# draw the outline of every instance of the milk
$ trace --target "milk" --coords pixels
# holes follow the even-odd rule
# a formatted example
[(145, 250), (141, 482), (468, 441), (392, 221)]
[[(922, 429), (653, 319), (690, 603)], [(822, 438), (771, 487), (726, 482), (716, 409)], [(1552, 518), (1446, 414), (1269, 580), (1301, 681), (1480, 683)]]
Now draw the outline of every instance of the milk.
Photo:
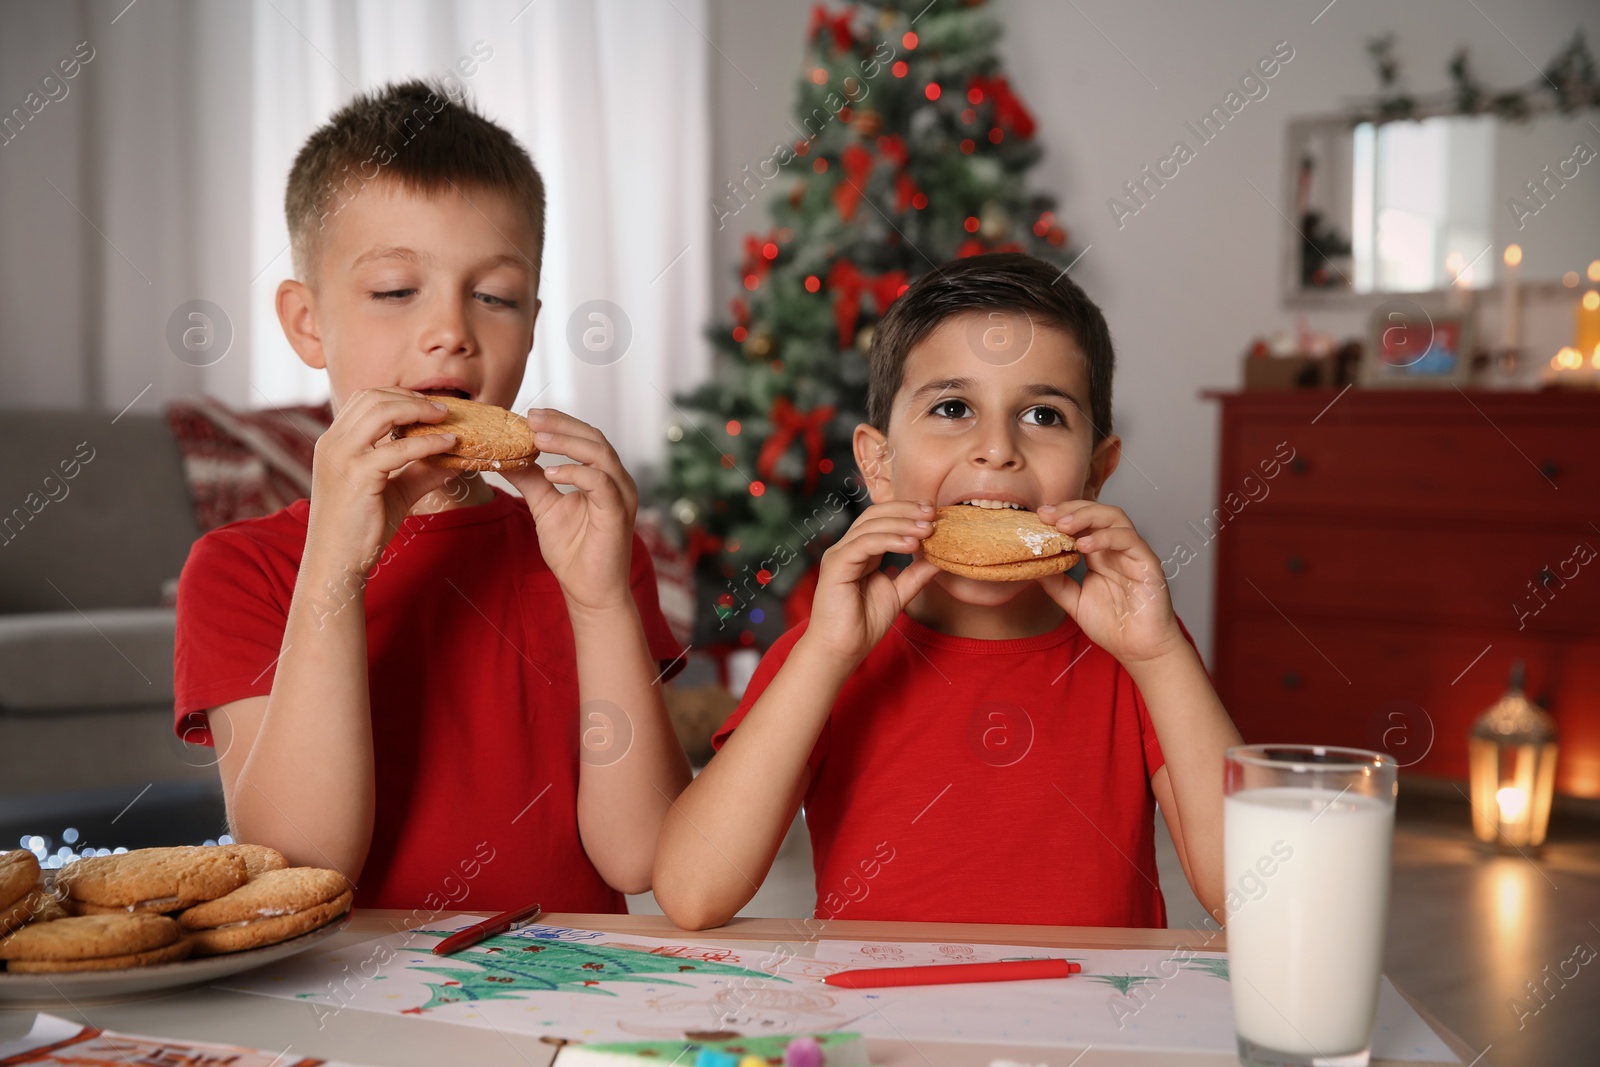
[(1225, 798), (1225, 861), (1228, 953), (1237, 1031), (1241, 1037), (1272, 1050), (1316, 1057), (1345, 1055), (1367, 1049), (1374, 1019), (1382, 960), (1388, 899), (1393, 822), (1393, 805), (1348, 791), (1275, 786), (1243, 791)]

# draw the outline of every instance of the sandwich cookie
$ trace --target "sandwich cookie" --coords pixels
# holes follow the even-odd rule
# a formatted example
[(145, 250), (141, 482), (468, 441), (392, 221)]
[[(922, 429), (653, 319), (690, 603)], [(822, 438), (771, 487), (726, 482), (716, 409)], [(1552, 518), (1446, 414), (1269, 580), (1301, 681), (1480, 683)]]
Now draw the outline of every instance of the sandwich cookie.
[(395, 439), (452, 432), (457, 436), (454, 451), (426, 456), (426, 462), (451, 469), (475, 471), (520, 470), (532, 465), (540, 452), (534, 445), (533, 433), (525, 418), (499, 407), (447, 395), (431, 395), (429, 399), (445, 405), (448, 410), (443, 420), (436, 423), (417, 423), (395, 428), (392, 435)]
[(74, 915), (151, 914), (174, 912), (224, 895), (245, 884), (249, 877), (246, 861), (239, 855), (215, 846), (181, 846), (141, 849), (122, 854), (84, 858), (60, 870), (55, 883), (58, 893), (65, 893), (64, 908)]
[(321, 928), (349, 910), (353, 895), (347, 879), (336, 871), (306, 867), (267, 871), (226, 896), (197, 905), (181, 913), (176, 919), (194, 944), (195, 955), (211, 955), (239, 951), (279, 942)]
[(177, 923), (168, 917), (155, 915), (98, 915), (63, 918), (55, 921), (28, 925), (0, 941), (0, 956), (12, 973), (47, 973), (110, 970), (183, 960), (192, 950)]
[(932, 533), (921, 543), (922, 554), (939, 568), (960, 576), (989, 581), (1023, 581), (1065, 572), (1078, 562), (1081, 555), (1074, 551), (1074, 539), (1041, 520), (1034, 512), (1006, 507), (996, 508), (960, 504), (938, 508)]
[(39, 887), (40, 868), (33, 852), (25, 850), (14, 850), (0, 854), (0, 937), (8, 934), (32, 920), (45, 898)]
[(244, 861), (248, 877), (252, 880), (267, 871), (288, 868), (288, 862), (280, 852), (268, 846), (252, 844), (234, 843), (214, 847), (237, 856)]

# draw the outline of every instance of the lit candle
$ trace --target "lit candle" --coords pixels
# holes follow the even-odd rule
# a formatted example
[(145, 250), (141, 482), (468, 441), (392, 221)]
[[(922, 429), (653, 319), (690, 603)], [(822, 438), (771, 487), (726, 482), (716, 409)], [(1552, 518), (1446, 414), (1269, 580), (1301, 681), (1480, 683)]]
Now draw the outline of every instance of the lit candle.
[(1527, 798), (1521, 789), (1511, 786), (1499, 788), (1496, 795), (1502, 826), (1521, 822), (1527, 807)]
[(1591, 289), (1585, 292), (1577, 305), (1574, 346), (1580, 354), (1591, 353), (1600, 342), (1600, 290)]
[(1515, 350), (1520, 348), (1520, 325), (1519, 270), (1523, 255), (1519, 244), (1511, 244), (1506, 247), (1503, 257), (1505, 269), (1502, 290), (1503, 301), (1502, 320), (1502, 349)]

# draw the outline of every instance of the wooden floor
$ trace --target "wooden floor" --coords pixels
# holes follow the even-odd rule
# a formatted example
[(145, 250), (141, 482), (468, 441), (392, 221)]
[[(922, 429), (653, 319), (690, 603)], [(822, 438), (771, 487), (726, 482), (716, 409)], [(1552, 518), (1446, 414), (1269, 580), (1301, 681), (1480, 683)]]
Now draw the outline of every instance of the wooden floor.
[[(1397, 816), (1394, 872), (1385, 971), (1484, 1056), (1479, 1063), (1505, 1067), (1587, 1067), (1600, 1064), (1600, 820), (1559, 814), (1553, 821), (1551, 839), (1537, 856), (1497, 855), (1482, 852), (1471, 837), (1466, 804), (1443, 796), (1405, 798)], [(741, 914), (772, 917), (810, 915), (815, 902), (810, 847), (802, 826), (791, 831), (763, 888)], [(1169, 836), (1158, 820), (1158, 863), (1171, 926), (1199, 926), (1205, 914), (1186, 884)], [(652, 897), (629, 897), (630, 911), (659, 913)]]

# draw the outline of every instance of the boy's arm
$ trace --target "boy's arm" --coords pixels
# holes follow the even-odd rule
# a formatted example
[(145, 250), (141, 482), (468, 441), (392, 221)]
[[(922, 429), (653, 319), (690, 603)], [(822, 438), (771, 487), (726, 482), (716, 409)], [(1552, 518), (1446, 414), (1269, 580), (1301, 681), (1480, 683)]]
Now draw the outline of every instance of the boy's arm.
[(726, 923), (758, 890), (810, 783), (808, 759), (845, 681), (888, 630), (905, 605), (931, 580), (936, 568), (920, 556), (893, 580), (876, 569), (885, 552), (910, 552), (931, 530), (932, 505), (893, 501), (868, 507), (840, 540), (823, 554), (810, 622), (786, 660), (718, 754), (684, 792), (664, 822), (655, 865), (655, 895), (665, 914), (684, 929), (701, 929)]
[(569, 601), (568, 609), (575, 640), (580, 699), (580, 757), (577, 817), (585, 852), (606, 882), (623, 893), (640, 893), (649, 890), (658, 834), (664, 816), (691, 778), (687, 759), (672, 728), (658, 680), (661, 670), (650, 652), (637, 606), (625, 587), (626, 601), (611, 607), (591, 608)]
[(364, 586), (366, 574), (413, 505), (453, 474), (413, 461), (454, 446), (453, 434), (426, 435), (389, 442), (394, 426), (442, 419), (444, 408), (406, 389), (366, 390), (352, 398), (316, 444), (309, 528), (269, 696), (237, 701), (212, 710), (211, 719), (230, 826), (236, 839), (276, 847), (294, 865), (332, 867), (357, 882), (371, 842), (375, 800), (372, 718), (369, 701)]
[[(637, 488), (604, 435), (581, 420), (551, 409), (532, 409), (527, 416), (539, 449), (576, 462), (504, 473), (523, 495), (534, 519), (541, 553), (562, 588), (574, 637), (579, 683), (580, 766), (577, 811), (580, 836), (589, 859), (609, 886), (628, 893), (647, 891), (662, 818), (691, 778), (688, 762), (670, 724), (658, 681), (660, 669), (651, 655), (629, 583)], [(556, 485), (574, 486), (574, 491), (563, 494)]]
[(808, 644), (809, 629), (725, 744), (680, 797), (664, 823), (655, 863), (654, 893), (664, 913), (683, 929), (696, 930), (723, 925), (758, 892), (811, 782), (808, 760), (851, 667), (849, 663)]
[(1224, 913), (1223, 838), (1223, 774), (1225, 750), (1241, 740), (1212, 686), (1199, 657), (1178, 626), (1160, 561), (1120, 509), (1085, 499), (1039, 508), (1040, 516), (1075, 538), (1089, 568), (1082, 586), (1063, 574), (1040, 580), (1048, 592), (1077, 622), (1089, 638), (1114, 656), (1126, 668), (1144, 699), (1166, 762), (1150, 780), (1191, 887), (1204, 908), (1221, 921)]
[(1242, 741), (1213, 688), (1196, 651), (1185, 642), (1164, 657), (1126, 665), (1147, 706), (1165, 761), (1150, 781), (1189, 883), (1202, 905), (1219, 922), (1225, 922), (1225, 881), (1223, 871), (1223, 770), (1225, 749)]

